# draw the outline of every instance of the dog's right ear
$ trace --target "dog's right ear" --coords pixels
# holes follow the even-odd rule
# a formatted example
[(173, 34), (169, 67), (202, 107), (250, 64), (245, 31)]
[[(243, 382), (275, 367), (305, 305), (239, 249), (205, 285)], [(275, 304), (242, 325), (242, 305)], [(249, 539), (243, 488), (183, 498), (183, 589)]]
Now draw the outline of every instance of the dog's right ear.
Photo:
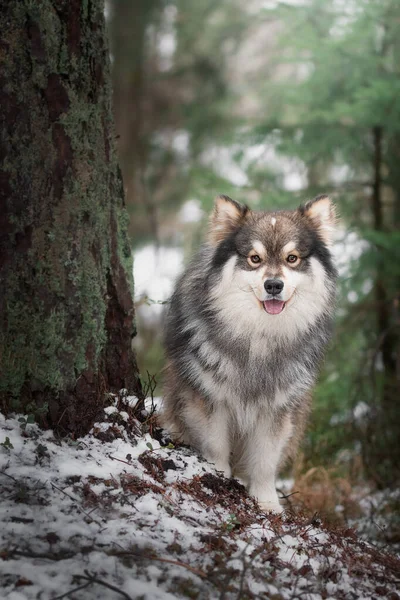
[(229, 197), (224, 195), (221, 195), (216, 198), (214, 208), (210, 218), (208, 238), (209, 242), (213, 245), (217, 245), (241, 225), (242, 225), (246, 217), (250, 210), (247, 206), (238, 203)]
[(331, 246), (333, 242), (335, 228), (337, 221), (336, 211), (335, 207), (330, 199), (327, 195), (323, 194), (311, 200), (304, 205), (300, 207), (300, 213), (306, 216), (313, 224), (321, 238), (327, 246)]

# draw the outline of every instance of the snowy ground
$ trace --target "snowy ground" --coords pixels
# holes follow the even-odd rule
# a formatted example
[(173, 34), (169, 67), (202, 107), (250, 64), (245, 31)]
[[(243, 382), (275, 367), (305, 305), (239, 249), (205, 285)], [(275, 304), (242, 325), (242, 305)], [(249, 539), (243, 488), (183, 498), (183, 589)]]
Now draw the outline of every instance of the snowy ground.
[[(17, 417), (6, 419), (0, 414), (0, 598), (12, 600), (39, 599), (155, 599), (195, 598), (200, 600), (253, 598), (288, 599), (351, 599), (400, 598), (396, 591), (400, 581), (400, 560), (358, 539), (353, 530), (328, 529), (315, 517), (287, 512), (282, 516), (263, 515), (238, 481), (221, 478), (211, 466), (186, 447), (174, 447), (161, 437), (151, 417), (143, 426), (135, 418), (130, 399), (112, 399), (105, 411), (104, 422), (95, 425), (91, 434), (77, 441), (57, 439), (51, 431), (41, 432), (36, 425), (21, 423)], [(148, 433), (156, 434), (162, 445)]]

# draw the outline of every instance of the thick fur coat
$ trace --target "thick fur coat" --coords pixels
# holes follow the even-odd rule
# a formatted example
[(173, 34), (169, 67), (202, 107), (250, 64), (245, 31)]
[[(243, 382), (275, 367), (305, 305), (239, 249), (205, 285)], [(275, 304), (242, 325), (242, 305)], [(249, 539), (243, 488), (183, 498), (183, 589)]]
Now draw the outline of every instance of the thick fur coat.
[(310, 406), (310, 392), (316, 379), (326, 345), (330, 337), (334, 305), (336, 273), (329, 249), (335, 222), (334, 209), (328, 197), (321, 196), (294, 211), (254, 212), (225, 196), (217, 198), (211, 219), (208, 240), (191, 262), (177, 284), (167, 316), (165, 339), (167, 358), (163, 422), (174, 437), (194, 446), (229, 478), (233, 474), (242, 478), (264, 510), (281, 511), (275, 487), (276, 472), (286, 458), (293, 456), (303, 433)]

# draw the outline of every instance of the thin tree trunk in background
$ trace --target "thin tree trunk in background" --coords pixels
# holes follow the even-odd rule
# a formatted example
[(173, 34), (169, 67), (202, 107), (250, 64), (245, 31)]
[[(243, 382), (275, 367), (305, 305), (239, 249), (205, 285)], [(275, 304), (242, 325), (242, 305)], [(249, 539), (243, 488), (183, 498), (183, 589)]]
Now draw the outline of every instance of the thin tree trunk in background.
[(147, 222), (146, 226), (156, 243), (158, 242), (158, 223), (156, 206), (151, 195), (147, 189), (145, 173), (148, 156), (145, 124), (148, 107), (146, 107), (145, 62), (146, 33), (155, 9), (159, 6), (161, 0), (112, 0), (111, 7), (110, 32), (114, 59), (112, 72), (113, 80), (115, 120), (118, 137), (118, 148), (128, 207), (135, 205), (135, 213), (140, 215), (140, 206), (145, 211)]
[[(390, 329), (391, 322), (390, 317), (390, 300), (387, 293), (387, 288), (384, 276), (378, 263), (377, 274), (375, 284), (375, 294), (377, 306), (378, 335), (382, 336), (382, 343), (381, 348), (383, 364), (387, 381), (391, 381), (396, 367), (394, 354), (393, 341), (393, 336)], [(372, 200), (373, 223), (375, 231), (383, 231), (384, 227), (384, 212), (382, 196), (382, 152), (383, 134), (382, 127), (376, 125), (373, 129), (374, 159), (374, 176)], [(391, 399), (384, 390), (384, 403), (391, 403)]]
[(388, 176), (388, 181), (394, 195), (393, 205), (393, 209), (391, 217), (391, 229), (394, 231), (400, 231), (400, 171), (399, 167), (400, 163), (400, 135), (397, 133), (392, 135), (389, 141), (388, 148), (388, 167), (389, 171)]
[[(391, 344), (393, 351), (393, 363), (394, 361), (392, 386), (393, 410), (396, 415), (397, 431), (398, 438), (400, 441), (400, 417), (398, 409), (398, 399), (400, 395), (400, 278), (396, 277), (395, 281), (393, 281), (393, 287), (395, 291), (395, 296), (392, 303), (392, 317)], [(393, 208), (390, 221), (391, 231), (396, 232), (400, 232), (400, 135), (397, 128), (389, 137), (387, 154), (388, 158), (388, 180), (393, 192)], [(400, 75), (400, 40), (398, 36), (393, 36), (392, 40), (393, 58), (393, 63), (397, 79)], [(399, 15), (399, 9), (396, 5), (395, 13), (398, 18)]]
[[(396, 385), (396, 350), (397, 340), (393, 316), (394, 301), (391, 295), (392, 283), (389, 278), (387, 268), (382, 262), (383, 256), (378, 245), (378, 259), (376, 267), (375, 290), (375, 295), (377, 310), (377, 333), (383, 368), (383, 384), (380, 396), (380, 405), (369, 427), (369, 439), (366, 448), (366, 467), (369, 474), (379, 486), (384, 487), (397, 479), (399, 472), (397, 465), (393, 465), (393, 457), (398, 451), (398, 441), (400, 423), (398, 413), (398, 385)], [(383, 129), (376, 126), (373, 130), (374, 156), (374, 180), (372, 202), (373, 224), (375, 231), (380, 232), (391, 230), (385, 224), (391, 222), (383, 205), (382, 174), (382, 159)]]
[(131, 253), (126, 234), (127, 218), (124, 208), (122, 181), (115, 154), (108, 49), (105, 32), (103, 0), (80, 1), (44, 0), (34, 3), (29, 0), (7, 0), (0, 7), (0, 129), (1, 133), (0, 212), (0, 404), (4, 412), (13, 409), (34, 411), (48, 403), (47, 424), (66, 432), (83, 433), (91, 426), (102, 405), (105, 392), (127, 388), (140, 395), (140, 385), (131, 343), (134, 332)]
[[(372, 204), (373, 222), (374, 231), (382, 232), (383, 224), (382, 187), (382, 178), (381, 174), (382, 164), (382, 129), (379, 125), (373, 128), (373, 146), (374, 150), (373, 163), (374, 176), (373, 181)], [(377, 306), (377, 316), (379, 335), (386, 331), (388, 327), (387, 300), (385, 284), (382, 278), (381, 270), (378, 264), (375, 286), (375, 295)]]
[(383, 134), (381, 125), (373, 128), (373, 144), (374, 152), (373, 163), (374, 175), (373, 184), (372, 207), (374, 222), (374, 229), (377, 231), (381, 231), (383, 226), (383, 217), (382, 194), (382, 177), (381, 173), (382, 165), (382, 136)]
[[(400, 281), (398, 277), (392, 283), (392, 288), (395, 290), (391, 308), (391, 329), (389, 334), (390, 338), (389, 340), (391, 356), (392, 381), (388, 383), (392, 386), (392, 394), (393, 404), (397, 413), (397, 400), (400, 394), (400, 338), (399, 334), (400, 322)], [(400, 135), (396, 133), (390, 136), (388, 147), (388, 181), (393, 193), (393, 207), (390, 216), (390, 230), (396, 232), (400, 232), (400, 171), (399, 167), (400, 161)]]

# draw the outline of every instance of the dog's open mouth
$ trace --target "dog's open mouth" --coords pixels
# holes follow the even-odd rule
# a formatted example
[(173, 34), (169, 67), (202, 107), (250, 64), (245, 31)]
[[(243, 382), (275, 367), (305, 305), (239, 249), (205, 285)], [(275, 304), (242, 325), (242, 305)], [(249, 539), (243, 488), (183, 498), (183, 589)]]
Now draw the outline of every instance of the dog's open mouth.
[(286, 303), (283, 301), (275, 299), (270, 299), (272, 300), (266, 300), (262, 302), (264, 309), (268, 314), (275, 315), (280, 314), (283, 310), (285, 306)]

